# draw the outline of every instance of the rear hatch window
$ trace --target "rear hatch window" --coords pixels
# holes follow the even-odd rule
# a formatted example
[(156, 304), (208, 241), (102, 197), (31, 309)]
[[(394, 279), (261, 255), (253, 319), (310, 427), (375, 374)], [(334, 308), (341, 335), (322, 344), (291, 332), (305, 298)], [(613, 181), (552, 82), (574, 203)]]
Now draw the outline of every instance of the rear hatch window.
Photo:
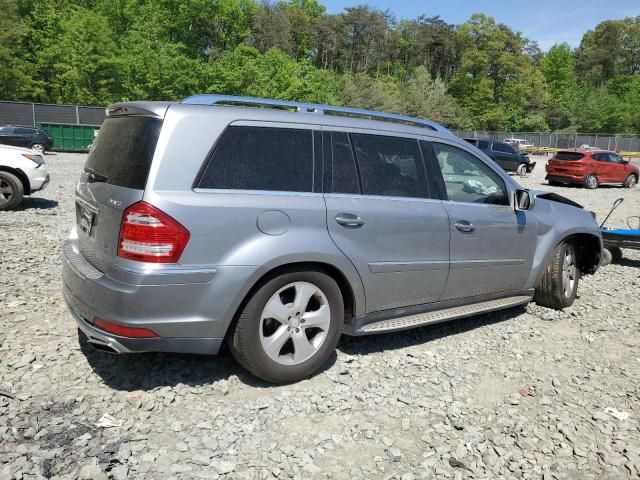
[(553, 159), (556, 160), (577, 161), (582, 159), (585, 155), (583, 153), (566, 151), (567, 152), (557, 152)]
[(85, 172), (96, 180), (105, 182), (112, 185), (133, 189), (144, 190), (146, 182), (162, 124), (162, 120), (157, 118), (141, 116), (108, 117), (101, 126), (98, 136), (85, 164)]

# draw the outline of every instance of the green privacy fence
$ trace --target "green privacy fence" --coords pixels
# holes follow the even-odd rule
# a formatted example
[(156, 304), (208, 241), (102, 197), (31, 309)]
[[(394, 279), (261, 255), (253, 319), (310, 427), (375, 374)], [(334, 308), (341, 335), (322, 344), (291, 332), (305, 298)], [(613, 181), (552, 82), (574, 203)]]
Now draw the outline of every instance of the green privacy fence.
[(61, 124), (57, 123), (39, 123), (38, 127), (44, 130), (53, 137), (54, 141), (53, 146), (53, 150), (60, 151), (69, 151), (86, 152), (93, 141), (100, 127), (95, 125)]

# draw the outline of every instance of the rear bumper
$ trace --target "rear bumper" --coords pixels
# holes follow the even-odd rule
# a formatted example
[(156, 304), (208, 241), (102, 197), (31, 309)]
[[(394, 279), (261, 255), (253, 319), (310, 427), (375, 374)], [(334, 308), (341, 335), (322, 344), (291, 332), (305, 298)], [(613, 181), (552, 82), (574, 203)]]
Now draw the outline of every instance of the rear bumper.
[[(214, 354), (218, 352), (236, 308), (235, 302), (242, 289), (243, 282), (252, 270), (236, 268), (224, 272), (222, 276), (227, 281), (218, 281), (218, 273), (214, 269), (207, 279), (201, 268), (191, 275), (189, 269), (182, 269), (180, 273), (156, 275), (142, 271), (136, 274), (120, 272), (118, 281), (96, 269), (79, 254), (73, 240), (67, 240), (63, 248), (63, 294), (66, 302), (79, 327), (93, 344), (118, 353), (139, 352), (145, 351)], [(132, 338), (118, 336), (94, 327), (93, 322), (96, 317), (127, 327), (150, 329), (157, 334), (158, 338)], [(189, 283), (185, 282), (185, 272)]]
[(583, 183), (585, 179), (584, 175), (559, 174), (558, 174), (547, 174), (545, 178), (547, 180), (555, 181), (561, 183)]

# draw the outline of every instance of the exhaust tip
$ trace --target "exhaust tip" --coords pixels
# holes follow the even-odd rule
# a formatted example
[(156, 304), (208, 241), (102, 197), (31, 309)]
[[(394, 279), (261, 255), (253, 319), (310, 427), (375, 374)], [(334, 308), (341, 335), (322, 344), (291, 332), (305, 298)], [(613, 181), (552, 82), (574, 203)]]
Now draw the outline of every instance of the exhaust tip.
[(103, 342), (98, 342), (92, 339), (87, 340), (91, 346), (96, 350), (111, 354), (117, 354), (121, 353), (119, 352), (115, 349), (109, 345), (102, 343)]

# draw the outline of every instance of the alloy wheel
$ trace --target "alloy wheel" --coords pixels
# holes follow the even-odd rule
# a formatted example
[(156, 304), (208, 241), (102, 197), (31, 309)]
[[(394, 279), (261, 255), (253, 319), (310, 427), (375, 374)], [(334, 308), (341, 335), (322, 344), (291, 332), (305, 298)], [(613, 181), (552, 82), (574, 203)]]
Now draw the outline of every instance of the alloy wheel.
[(564, 256), (562, 274), (562, 284), (565, 297), (570, 298), (574, 290), (577, 276), (577, 269), (573, 247), (567, 245)]
[(299, 281), (291, 283), (283, 287), (273, 294), (266, 304), (260, 318), (260, 342), (265, 353), (275, 362), (285, 365), (294, 365), (299, 364), (309, 359), (318, 352), (325, 340), (329, 331), (331, 316), (329, 303), (325, 295), (320, 288), (308, 282)]

